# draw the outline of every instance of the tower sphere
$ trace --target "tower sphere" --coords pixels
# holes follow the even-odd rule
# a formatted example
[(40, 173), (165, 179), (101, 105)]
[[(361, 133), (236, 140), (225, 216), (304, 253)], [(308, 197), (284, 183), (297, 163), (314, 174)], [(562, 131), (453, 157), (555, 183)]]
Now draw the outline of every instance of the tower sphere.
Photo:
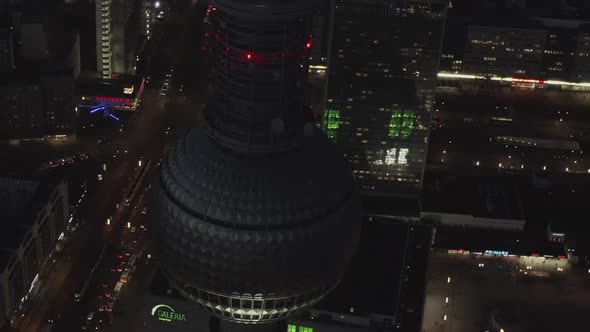
[[(262, 323), (280, 320), (314, 304), (331, 290), (343, 275), (356, 249), (360, 233), (360, 210), (358, 193), (350, 170), (343, 156), (326, 136), (309, 125), (304, 116), (308, 109), (304, 83), (306, 78), (312, 1), (214, 0), (216, 15), (211, 19), (216, 35), (211, 95), (205, 123), (193, 129), (170, 149), (164, 159), (151, 195), (150, 236), (153, 254), (157, 257), (162, 270), (173, 286), (188, 300), (200, 305), (216, 316), (239, 323)], [(281, 119), (281, 131), (275, 130), (277, 119)]]

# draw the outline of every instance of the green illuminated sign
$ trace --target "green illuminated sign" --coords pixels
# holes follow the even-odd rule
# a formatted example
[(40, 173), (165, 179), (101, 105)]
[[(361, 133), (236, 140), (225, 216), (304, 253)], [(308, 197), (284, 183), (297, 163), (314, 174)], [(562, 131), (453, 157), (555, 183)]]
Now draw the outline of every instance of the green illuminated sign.
[(287, 332), (313, 332), (313, 328), (309, 327), (299, 326), (298, 330), (296, 325), (289, 324), (288, 327)]
[(152, 316), (158, 318), (158, 320), (163, 321), (169, 322), (176, 321), (186, 321), (186, 317), (185, 314), (178, 313), (171, 307), (167, 305), (163, 304), (158, 304), (152, 308), (151, 313)]
[(388, 128), (390, 137), (401, 137), (405, 138), (411, 135), (414, 128), (414, 121), (415, 115), (414, 111), (408, 110), (395, 110), (391, 115), (391, 119)]
[(325, 118), (325, 131), (327, 136), (332, 139), (336, 139), (337, 133), (337, 131), (340, 125), (340, 111), (331, 109), (327, 109), (326, 111)]

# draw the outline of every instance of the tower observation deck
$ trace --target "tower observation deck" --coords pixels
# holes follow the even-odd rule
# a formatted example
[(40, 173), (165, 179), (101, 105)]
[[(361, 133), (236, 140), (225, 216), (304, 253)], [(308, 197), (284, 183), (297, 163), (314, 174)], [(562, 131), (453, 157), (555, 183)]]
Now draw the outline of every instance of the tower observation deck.
[(150, 236), (153, 251), (167, 280), (188, 300), (199, 305), (215, 316), (233, 322), (252, 324), (278, 321), (314, 304), (334, 288), (345, 271), (357, 247), (361, 223), (359, 197), (351, 172), (344, 158), (327, 137), (312, 125), (306, 86), (309, 54), (311, 46), (311, 16), (316, 0), (213, 0), (213, 65), (209, 101), (204, 124), (192, 130), (170, 149), (163, 162), (151, 199), (152, 206)]

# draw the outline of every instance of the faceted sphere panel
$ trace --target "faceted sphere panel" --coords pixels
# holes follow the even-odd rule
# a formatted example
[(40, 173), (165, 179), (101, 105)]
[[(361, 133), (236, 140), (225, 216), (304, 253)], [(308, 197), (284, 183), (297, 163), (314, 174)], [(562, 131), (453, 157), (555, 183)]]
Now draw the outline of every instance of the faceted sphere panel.
[[(358, 195), (353, 184), (352, 176), (343, 158), (325, 137), (319, 134), (308, 138), (302, 148), (287, 153), (263, 157), (242, 156), (222, 149), (209, 138), (203, 126), (193, 130), (170, 150), (162, 165), (161, 174), (153, 188), (150, 235), (154, 253), (171, 281), (185, 297), (204, 306), (226, 298), (254, 299), (281, 299), (286, 308), (277, 309), (273, 300), (274, 313), (266, 313), (269, 319), (281, 317), (314, 303), (335, 285), (347, 267), (358, 242), (361, 221)], [(265, 314), (263, 310), (255, 315), (246, 311), (262, 308), (237, 308), (228, 303), (224, 312), (214, 314), (244, 322), (256, 315), (260, 322)]]

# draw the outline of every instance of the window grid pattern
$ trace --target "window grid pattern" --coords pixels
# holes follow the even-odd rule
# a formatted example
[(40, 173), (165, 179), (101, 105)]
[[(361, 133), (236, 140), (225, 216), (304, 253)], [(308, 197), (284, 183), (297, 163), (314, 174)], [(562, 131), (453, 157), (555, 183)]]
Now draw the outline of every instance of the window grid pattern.
[[(217, 293), (197, 288), (191, 285), (186, 284), (181, 288), (175, 288), (186, 298), (200, 305), (206, 310), (217, 317), (229, 319), (240, 323), (251, 324), (264, 323), (279, 320), (292, 315), (303, 309), (313, 305), (327, 294), (332, 289), (334, 285), (331, 284), (323, 288), (314, 290), (310, 292), (303, 294), (288, 296), (261, 295), (239, 294), (235, 293), (230, 295)], [(173, 285), (177, 285), (173, 276), (163, 271), (167, 278), (171, 281)], [(309, 330), (303, 331), (300, 328), (298, 332), (314, 332)]]

